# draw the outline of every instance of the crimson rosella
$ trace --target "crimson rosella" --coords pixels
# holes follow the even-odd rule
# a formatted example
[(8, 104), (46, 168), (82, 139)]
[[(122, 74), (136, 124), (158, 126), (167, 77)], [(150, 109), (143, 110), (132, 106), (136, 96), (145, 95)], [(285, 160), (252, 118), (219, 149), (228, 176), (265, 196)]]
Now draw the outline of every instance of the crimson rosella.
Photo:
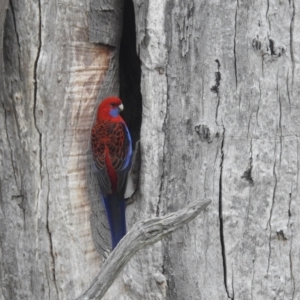
[(99, 182), (101, 194), (105, 207), (111, 232), (112, 248), (114, 249), (118, 243), (126, 233), (125, 208), (125, 203), (124, 196), (126, 184), (126, 177), (131, 165), (132, 149), (132, 144), (130, 134), (126, 125), (119, 113), (123, 110), (123, 105), (121, 100), (116, 97), (108, 97), (102, 101), (98, 108), (95, 122), (92, 129), (91, 138), (92, 152), (97, 171), (98, 182)]

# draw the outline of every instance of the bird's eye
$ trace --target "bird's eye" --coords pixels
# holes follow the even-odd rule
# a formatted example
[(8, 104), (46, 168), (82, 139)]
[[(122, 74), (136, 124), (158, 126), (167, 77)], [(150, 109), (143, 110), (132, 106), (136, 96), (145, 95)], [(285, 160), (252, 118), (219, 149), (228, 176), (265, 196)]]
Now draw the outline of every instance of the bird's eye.
[(116, 106), (116, 103), (110, 103), (112, 104), (109, 106), (114, 107)]

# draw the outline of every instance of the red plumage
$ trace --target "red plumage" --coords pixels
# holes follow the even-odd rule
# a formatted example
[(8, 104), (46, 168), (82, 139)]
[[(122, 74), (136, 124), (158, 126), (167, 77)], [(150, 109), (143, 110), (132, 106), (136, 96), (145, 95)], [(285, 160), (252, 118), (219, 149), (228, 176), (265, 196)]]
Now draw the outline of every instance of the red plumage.
[(114, 247), (126, 232), (125, 219), (125, 215), (124, 194), (126, 177), (130, 168), (132, 152), (131, 138), (125, 122), (119, 114), (123, 107), (122, 102), (118, 97), (109, 97), (102, 101), (98, 108), (96, 119), (92, 129), (91, 142), (94, 161), (98, 172), (97, 175), (107, 214), (111, 229), (113, 246)]

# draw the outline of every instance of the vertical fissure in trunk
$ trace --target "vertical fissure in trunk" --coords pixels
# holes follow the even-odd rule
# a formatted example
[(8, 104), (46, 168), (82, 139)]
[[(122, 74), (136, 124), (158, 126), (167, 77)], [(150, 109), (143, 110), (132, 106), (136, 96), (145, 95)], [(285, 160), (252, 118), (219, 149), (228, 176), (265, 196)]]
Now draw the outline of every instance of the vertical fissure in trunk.
[(223, 125), (223, 132), (221, 146), (221, 159), (220, 168), (219, 189), (219, 211), (220, 231), (220, 239), (222, 255), (223, 264), (224, 280), (225, 289), (227, 294), (228, 298), (233, 299), (235, 297), (231, 297), (228, 290), (227, 281), (227, 271), (226, 256), (225, 243), (224, 236), (223, 217), (222, 218), (223, 212), (222, 194), (223, 174), (224, 154), (225, 129)]
[(270, 228), (269, 229), (269, 251), (268, 260), (267, 273), (268, 275), (270, 265), (271, 257), (271, 253), (272, 249), (271, 245), (272, 235), (272, 220), (273, 212), (275, 204), (275, 199), (277, 188), (277, 184), (278, 182), (276, 170), (277, 160), (276, 155), (277, 157), (277, 144), (275, 140), (274, 162), (273, 167), (274, 186), (273, 189), (272, 201), (271, 205), (270, 214), (267, 225), (266, 229)]
[(133, 146), (133, 148), (140, 137), (140, 131), (142, 116), (142, 97), (140, 88), (141, 78), (141, 66), (139, 58), (136, 51), (136, 37), (135, 14), (132, 0), (124, 0), (123, 27), (119, 56), (119, 72), (120, 92), (120, 96), (124, 104), (125, 108), (122, 114), (131, 134)]
[[(159, 195), (158, 200), (156, 206), (156, 215), (157, 217), (160, 216), (160, 207), (163, 190), (164, 185), (165, 171), (166, 155), (165, 157), (167, 141), (169, 135), (168, 134), (168, 129), (169, 109), (170, 105), (169, 104), (169, 93), (167, 92), (166, 110), (164, 119), (163, 124), (163, 130), (165, 135), (162, 149), (163, 156), (162, 157), (162, 169), (160, 179)], [(168, 77), (169, 76), (166, 76), (167, 82), (167, 86), (169, 86)]]
[(48, 186), (47, 197), (46, 216), (46, 229), (48, 234), (49, 242), (50, 254), (52, 261), (52, 271), (53, 281), (57, 297), (57, 299), (59, 299), (59, 295), (56, 277), (56, 272), (55, 263), (56, 265), (55, 257), (53, 241), (52, 232), (50, 228), (49, 222), (49, 218), (50, 204), (49, 206), (50, 198), (50, 191), (49, 174), (48, 169), (47, 167)]
[(265, 14), (266, 18), (266, 19), (269, 25), (270, 31), (271, 29), (271, 24), (269, 16), (269, 9), (270, 5), (269, 0), (267, 0), (267, 5), (266, 16)]
[(279, 88), (278, 77), (278, 72), (277, 74), (277, 82), (276, 87), (278, 103), (278, 112), (279, 116), (278, 123), (278, 128), (277, 130), (279, 131), (280, 145), (279, 162), (279, 168), (281, 165), (283, 149), (283, 138), (282, 121), (282, 104), (281, 93)]
[(10, 8), (12, 13), (13, 23), (14, 23), (14, 27), (17, 43), (19, 49), (18, 50), (18, 54), (19, 74), (21, 77), (21, 69), (20, 54), (20, 50), (21, 48), (19, 36), (17, 29), (17, 26), (15, 13), (13, 5), (12, 0), (10, 0), (9, 3)]
[(41, 0), (39, 0), (38, 3), (38, 9), (39, 13), (38, 20), (38, 40), (37, 53), (36, 58), (34, 64), (33, 77), (34, 83), (34, 98), (33, 115), (35, 127), (39, 135), (39, 139), (40, 153), (39, 157), (40, 159), (40, 180), (42, 180), (42, 134), (39, 129), (37, 123), (37, 116), (36, 118), (37, 111), (37, 107), (36, 109), (37, 103), (37, 94), (38, 86), (37, 73), (38, 63), (40, 56), (42, 40), (42, 36), (41, 38), (42, 33), (41, 10)]
[[(292, 64), (292, 91), (293, 89), (294, 80), (295, 68), (295, 64), (294, 47), (294, 29), (295, 11), (295, 5), (294, 0), (292, 2), (292, 16), (290, 26), (290, 53)], [(291, 3), (290, 4), (291, 6)]]
[(234, 66), (235, 74), (235, 78), (236, 90), (238, 85), (238, 81), (237, 64), (237, 59), (236, 46), (237, 30), (237, 24), (238, 20), (237, 20), (239, 4), (238, 0), (237, 0), (237, 4), (235, 14), (235, 21), (234, 38), (234, 45), (233, 49), (234, 55)]
[(291, 211), (291, 203), (293, 198), (293, 194), (292, 193), (293, 187), (291, 187), (291, 192), (289, 193), (289, 197), (288, 216), (288, 226), (290, 230), (291, 234), (290, 241), (289, 262), (290, 266), (290, 273), (292, 281), (293, 290), (292, 291), (292, 299), (294, 299), (295, 291), (295, 278), (293, 268), (293, 262), (292, 258), (293, 258), (292, 254), (293, 244), (293, 223), (291, 223), (291, 216), (292, 218)]
[[(19, 86), (20, 68), (20, 48), (19, 37), (17, 31), (17, 21), (11, 0), (7, 9), (4, 26), (3, 39), (3, 85), (6, 88), (1, 91), (7, 95), (3, 99), (2, 105), (4, 112), (4, 118), (5, 130), (10, 153), (11, 163), (16, 187), (18, 191), (16, 196), (23, 195), (22, 186), (22, 180), (20, 174), (20, 167), (17, 162), (21, 147), (20, 126), (16, 109), (16, 105), (20, 100)], [(18, 142), (14, 145), (15, 140)]]

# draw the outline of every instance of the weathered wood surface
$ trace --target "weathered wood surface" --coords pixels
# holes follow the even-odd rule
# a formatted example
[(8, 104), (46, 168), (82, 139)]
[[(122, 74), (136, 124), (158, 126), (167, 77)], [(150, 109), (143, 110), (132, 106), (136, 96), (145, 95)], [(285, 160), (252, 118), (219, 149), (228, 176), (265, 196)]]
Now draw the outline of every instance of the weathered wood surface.
[(4, 31), (5, 21), (7, 9), (9, 2), (8, 0), (1, 0), (0, 3), (1, 10), (0, 11), (0, 89), (2, 92), (0, 93), (1, 101), (3, 102), (6, 97), (5, 93), (6, 89), (5, 90), (4, 71), (3, 52), (3, 45)]
[(90, 199), (87, 185), (90, 178), (88, 163), (89, 138), (95, 109), (102, 95), (117, 91), (118, 75), (107, 76), (112, 68), (115, 75), (118, 70), (112, 66), (118, 61), (112, 48), (90, 43), (88, 35), (88, 21), (89, 5), (84, 1), (19, 1), (11, 0), (6, 21), (4, 43), (4, 55), (6, 94), (0, 106), (0, 145), (1, 167), (0, 182), (1, 191), (0, 204), (0, 251), (1, 259), (0, 276), (1, 280), (0, 299), (74, 299), (91, 281), (99, 271), (101, 260), (93, 242), (90, 218), (99, 214), (99, 199)]
[(103, 44), (108, 45), (114, 47), (119, 47), (122, 31), (123, 7), (123, 0), (90, 0), (89, 19), (89, 38), (90, 42)]
[[(141, 91), (143, 98), (143, 122), (141, 130), (141, 165), (139, 189), (127, 209), (128, 229), (137, 221), (173, 212), (202, 197), (214, 199), (208, 211), (164, 240), (139, 251), (129, 262), (102, 299), (259, 299), (296, 299), (300, 298), (299, 207), (299, 85), (299, 1), (203, 1), (135, 0), (137, 49), (141, 62)], [(0, 168), (0, 195), (0, 299), (74, 299), (87, 288), (100, 269), (101, 261), (91, 238), (104, 233), (90, 226), (90, 216), (101, 228), (99, 205), (89, 196), (87, 159), (89, 133), (95, 108), (101, 97), (118, 90), (117, 50), (112, 47), (91, 43), (89, 39), (89, 3), (80, 0), (64, 1), (26, 1), (12, 0), (6, 23), (6, 35), (4, 39), (5, 83), (6, 89), (1, 91), (0, 120)], [(98, 251), (105, 249), (100, 239)]]
[[(137, 18), (138, 47), (142, 65), (143, 122), (141, 134), (142, 161), (141, 178), (141, 216), (158, 215), (179, 209), (200, 195), (212, 198), (213, 202), (207, 215), (192, 222), (166, 239), (161, 246), (142, 254), (131, 262), (132, 268), (124, 275), (126, 286), (130, 285), (131, 298), (138, 299), (141, 291), (153, 291), (157, 299), (274, 299), (296, 299), (300, 297), (299, 248), (299, 167), (299, 49), (299, 1), (137, 1), (135, 3)], [(148, 265), (156, 267), (168, 284), (165, 290), (153, 285), (155, 272), (147, 274)], [(154, 299), (153, 293), (146, 293), (145, 299)], [(135, 277), (127, 280), (134, 271), (139, 274)], [(147, 200), (151, 193), (153, 200), (150, 204)], [(142, 267), (137, 265), (137, 261), (142, 261)]]

